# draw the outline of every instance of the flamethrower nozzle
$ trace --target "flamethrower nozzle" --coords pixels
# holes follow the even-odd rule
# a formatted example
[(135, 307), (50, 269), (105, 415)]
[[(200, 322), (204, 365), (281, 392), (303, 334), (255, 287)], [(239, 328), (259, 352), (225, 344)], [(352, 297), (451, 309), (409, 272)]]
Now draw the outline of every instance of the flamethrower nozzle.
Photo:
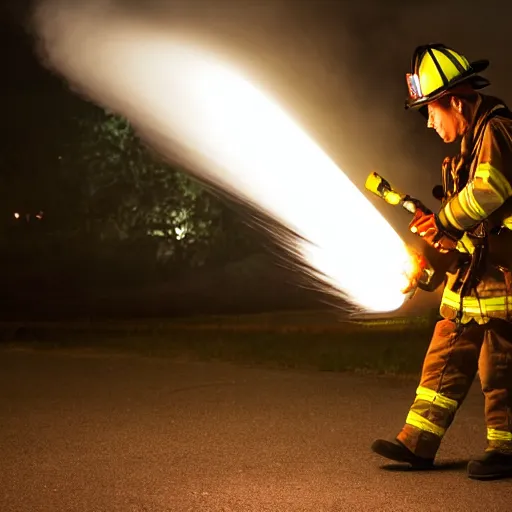
[(389, 183), (385, 179), (375, 172), (372, 172), (368, 177), (365, 184), (366, 189), (370, 191), (383, 199), (390, 204), (395, 205), (399, 205), (402, 197), (398, 192), (394, 191)]
[[(426, 214), (433, 213), (424, 205), (418, 200), (408, 195), (402, 194), (392, 188), (389, 182), (382, 177), (377, 172), (372, 172), (368, 177), (365, 184), (365, 188), (382, 199), (394, 206), (400, 206), (414, 215), (419, 208)], [(421, 255), (416, 251), (410, 249), (410, 268), (406, 269), (405, 273), (409, 281), (409, 286), (402, 291), (410, 297), (414, 295), (415, 291), (418, 286), (427, 291), (434, 276), (434, 271), (425, 257)]]
[(379, 197), (385, 200), (389, 204), (395, 206), (399, 205), (412, 214), (415, 214), (417, 209), (421, 209), (426, 214), (432, 213), (429, 209), (418, 200), (408, 195), (402, 194), (392, 188), (389, 182), (382, 177), (377, 172), (372, 172), (368, 177), (365, 184), (365, 188)]

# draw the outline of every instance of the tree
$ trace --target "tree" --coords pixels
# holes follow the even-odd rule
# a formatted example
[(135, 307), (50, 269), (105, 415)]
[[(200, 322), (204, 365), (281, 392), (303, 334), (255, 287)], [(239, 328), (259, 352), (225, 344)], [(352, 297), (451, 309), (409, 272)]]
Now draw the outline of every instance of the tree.
[[(147, 148), (124, 118), (91, 106), (86, 114), (76, 119), (75, 132), (70, 141), (64, 145), (60, 160), (60, 176), (68, 195), (67, 214), (73, 216), (72, 229), (76, 235), (92, 240), (108, 242), (139, 241), (152, 237), (156, 242), (157, 257), (162, 260), (197, 265), (203, 264), (209, 257), (222, 252), (218, 244), (227, 245), (230, 234), (224, 231), (228, 224), (233, 224), (232, 218), (235, 214), (221, 201), (180, 169), (172, 167)], [(240, 238), (240, 230), (231, 231), (231, 237)]]

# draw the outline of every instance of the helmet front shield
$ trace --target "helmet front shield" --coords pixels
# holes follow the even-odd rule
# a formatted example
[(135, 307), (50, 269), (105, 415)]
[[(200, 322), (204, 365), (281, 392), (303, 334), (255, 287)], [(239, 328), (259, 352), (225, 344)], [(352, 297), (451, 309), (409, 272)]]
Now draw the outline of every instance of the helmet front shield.
[(415, 73), (406, 73), (406, 79), (409, 95), (410, 100), (415, 101), (423, 98), (419, 76)]

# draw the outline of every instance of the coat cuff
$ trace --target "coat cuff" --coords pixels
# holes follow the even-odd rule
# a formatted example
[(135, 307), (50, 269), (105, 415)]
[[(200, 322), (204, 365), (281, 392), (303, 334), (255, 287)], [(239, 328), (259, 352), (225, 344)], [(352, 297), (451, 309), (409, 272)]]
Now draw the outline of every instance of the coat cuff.
[(446, 213), (445, 215), (444, 209), (441, 209), (438, 214), (435, 218), (438, 229), (446, 235), (454, 240), (460, 240), (463, 236), (465, 232), (458, 229), (451, 225), (447, 218)]

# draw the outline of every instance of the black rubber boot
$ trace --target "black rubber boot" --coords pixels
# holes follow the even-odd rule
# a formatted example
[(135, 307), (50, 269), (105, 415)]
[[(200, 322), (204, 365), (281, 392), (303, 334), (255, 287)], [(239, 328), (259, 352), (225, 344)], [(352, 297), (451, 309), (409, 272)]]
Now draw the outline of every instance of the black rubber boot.
[(506, 454), (496, 451), (488, 451), (482, 459), (470, 461), (467, 468), (468, 476), (473, 479), (484, 480), (491, 480), (512, 477), (512, 454)]
[(433, 469), (433, 465), (434, 459), (429, 459), (417, 456), (398, 440), (388, 441), (389, 440), (377, 439), (371, 446), (372, 451), (388, 459), (398, 462), (402, 462), (410, 464), (413, 469)]

